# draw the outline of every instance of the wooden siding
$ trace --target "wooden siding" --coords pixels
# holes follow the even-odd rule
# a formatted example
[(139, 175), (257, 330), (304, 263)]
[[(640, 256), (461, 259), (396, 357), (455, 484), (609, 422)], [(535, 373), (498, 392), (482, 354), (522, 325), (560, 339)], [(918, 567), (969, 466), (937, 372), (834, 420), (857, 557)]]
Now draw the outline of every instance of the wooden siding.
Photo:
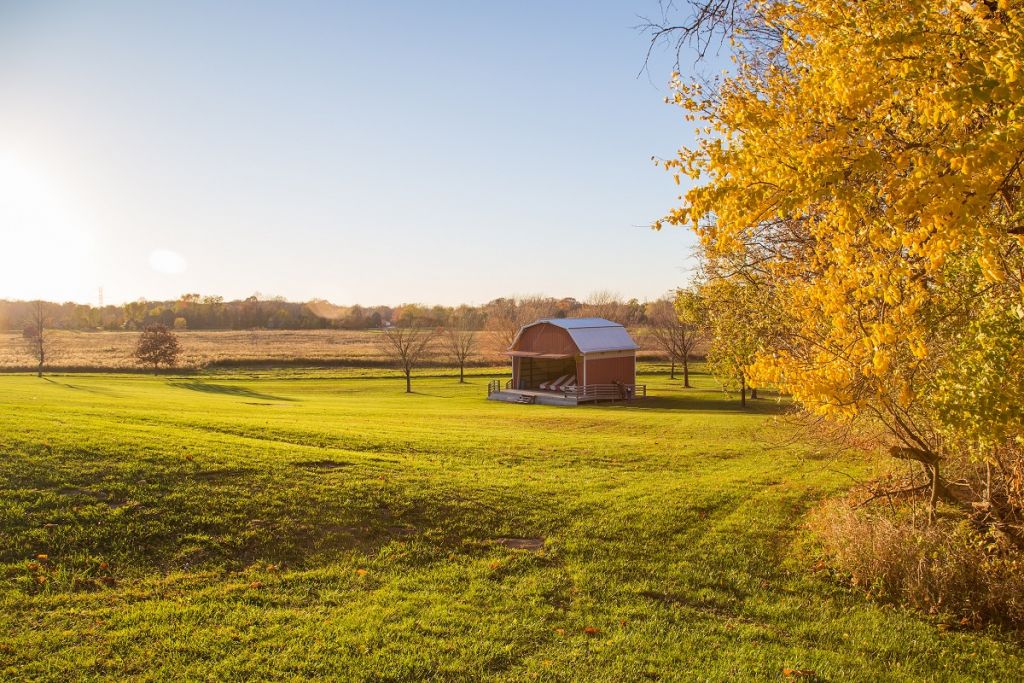
[[(616, 382), (620, 382), (624, 384), (633, 384), (635, 375), (635, 355), (606, 358), (588, 358), (586, 362), (586, 381), (587, 385), (602, 384), (610, 384)], [(578, 368), (582, 372), (583, 361), (579, 361)]]
[(546, 323), (541, 323), (530, 327), (524, 330), (512, 349), (518, 351), (526, 351), (549, 354), (577, 354), (578, 350), (570, 335), (565, 329)]

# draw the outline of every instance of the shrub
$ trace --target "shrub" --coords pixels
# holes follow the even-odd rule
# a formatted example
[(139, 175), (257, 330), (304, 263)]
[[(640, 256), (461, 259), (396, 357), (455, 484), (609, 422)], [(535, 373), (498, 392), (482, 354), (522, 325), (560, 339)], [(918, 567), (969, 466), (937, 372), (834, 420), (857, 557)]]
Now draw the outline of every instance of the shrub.
[(162, 325), (151, 325), (146, 328), (140, 336), (133, 355), (140, 364), (152, 365), (154, 371), (161, 365), (174, 366), (182, 350), (175, 334)]
[(931, 525), (923, 525), (906, 505), (885, 510), (857, 508), (842, 500), (832, 500), (819, 507), (810, 517), (810, 526), (823, 543), (832, 565), (844, 578), (881, 600), (905, 603), (932, 614), (954, 615), (962, 624), (978, 625), (983, 622), (994, 622), (1024, 628), (1024, 557), (1005, 535), (994, 529), (980, 530), (967, 520), (957, 522), (944, 517)]

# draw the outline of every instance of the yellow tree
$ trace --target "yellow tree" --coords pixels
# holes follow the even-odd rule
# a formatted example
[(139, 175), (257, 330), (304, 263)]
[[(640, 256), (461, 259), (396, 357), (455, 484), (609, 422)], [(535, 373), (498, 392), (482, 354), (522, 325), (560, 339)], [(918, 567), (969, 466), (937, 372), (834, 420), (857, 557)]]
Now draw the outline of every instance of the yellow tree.
[(731, 277), (718, 273), (699, 286), (698, 290), (708, 333), (707, 361), (709, 370), (721, 381), (726, 389), (734, 389), (739, 392), (741, 406), (746, 406), (748, 388), (752, 399), (756, 399), (758, 381), (751, 371), (752, 365), (760, 352), (773, 347), (777, 333), (776, 318), (773, 314), (773, 303), (765, 288), (735, 276)]
[[(757, 353), (745, 370), (753, 380), (778, 384), (810, 412), (835, 420), (869, 419), (886, 430), (893, 455), (921, 462), (932, 479), (933, 505), (940, 491), (939, 462), (948, 459), (1013, 457), (1020, 468), (1022, 384), (1021, 375), (1024, 260), (1021, 255), (1024, 214), (1020, 199), (1024, 153), (1024, 15), (1020, 1), (904, 0), (754, 0), (732, 34), (735, 68), (713, 88), (674, 77), (675, 101), (700, 125), (697, 144), (665, 163), (670, 172), (697, 181), (663, 222), (694, 226), (708, 255), (751, 281), (769, 285), (785, 321), (784, 335)], [(998, 432), (998, 444), (980, 435)]]

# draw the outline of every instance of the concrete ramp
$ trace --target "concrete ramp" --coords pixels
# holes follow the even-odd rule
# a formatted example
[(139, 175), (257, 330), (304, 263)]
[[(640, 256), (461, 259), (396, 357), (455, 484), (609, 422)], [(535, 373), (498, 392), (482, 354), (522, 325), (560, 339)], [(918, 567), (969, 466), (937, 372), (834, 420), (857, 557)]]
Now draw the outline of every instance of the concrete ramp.
[(579, 404), (575, 397), (567, 397), (562, 394), (542, 391), (510, 390), (492, 392), (487, 398), (491, 400), (521, 404), (533, 404), (563, 406), (574, 406)]

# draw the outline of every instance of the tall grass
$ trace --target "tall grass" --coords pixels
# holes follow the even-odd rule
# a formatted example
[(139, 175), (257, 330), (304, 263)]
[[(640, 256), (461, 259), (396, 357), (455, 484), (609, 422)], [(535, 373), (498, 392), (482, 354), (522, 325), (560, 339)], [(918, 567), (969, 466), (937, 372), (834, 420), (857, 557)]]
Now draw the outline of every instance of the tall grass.
[(890, 509), (855, 508), (846, 500), (832, 500), (819, 507), (809, 516), (809, 525), (824, 543), (832, 564), (849, 581), (880, 600), (905, 603), (929, 613), (953, 617), (961, 625), (979, 625), (986, 622), (996, 622), (1019, 627), (1024, 626), (1024, 559), (996, 530), (982, 531), (960, 517), (939, 519), (934, 525), (924, 525), (922, 515), (915, 518), (908, 506)]

